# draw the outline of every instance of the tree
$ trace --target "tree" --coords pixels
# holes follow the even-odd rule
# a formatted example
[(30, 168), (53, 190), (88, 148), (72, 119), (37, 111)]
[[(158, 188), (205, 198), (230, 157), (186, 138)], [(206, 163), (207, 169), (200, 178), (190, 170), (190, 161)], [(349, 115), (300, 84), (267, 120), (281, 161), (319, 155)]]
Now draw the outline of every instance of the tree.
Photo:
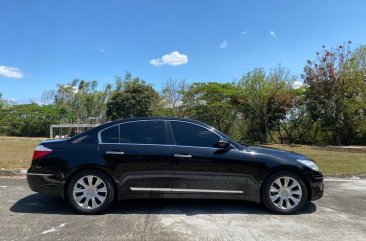
[(5, 105), (4, 100), (2, 98), (2, 94), (0, 91), (0, 109), (2, 109)]
[(361, 46), (355, 49), (350, 60), (345, 63), (342, 75), (345, 81), (350, 82), (347, 87), (347, 94), (350, 100), (345, 102), (344, 126), (342, 134), (343, 140), (346, 144), (350, 144), (365, 143), (366, 139), (366, 70), (366, 46)]
[[(153, 114), (153, 108), (157, 105), (159, 98), (158, 94), (151, 85), (147, 85), (144, 81), (137, 77), (132, 79), (130, 75), (126, 75), (123, 82), (119, 82), (120, 88), (114, 92), (110, 100), (107, 104), (107, 112), (106, 112), (108, 120), (115, 120), (121, 118), (137, 117), (150, 116)], [(130, 76), (127, 79), (126, 76)]]
[(28, 136), (33, 137), (37, 136), (44, 137), (49, 135), (49, 128), (50, 124), (58, 123), (60, 116), (60, 110), (56, 107), (51, 105), (43, 106), (38, 105), (34, 103), (33, 104), (15, 105), (5, 109), (0, 109), (0, 133), (5, 135), (18, 136)]
[(10, 100), (6, 99), (4, 99), (2, 98), (2, 94), (0, 91), (0, 110), (4, 108), (10, 107), (11, 106), (15, 104), (15, 101)]
[(228, 133), (232, 126), (232, 122), (237, 118), (237, 113), (234, 108), (232, 104), (231, 98), (234, 92), (234, 85), (230, 83), (224, 83), (211, 82), (207, 83), (194, 83), (189, 86), (188, 90), (184, 92), (183, 100), (185, 112), (187, 113), (188, 117), (202, 121), (212, 125), (218, 129)]
[(279, 137), (281, 144), (287, 139), (287, 143), (295, 143), (293, 142), (305, 143), (309, 141), (304, 139), (308, 133), (312, 130), (314, 123), (306, 107), (306, 94), (307, 86), (302, 86), (299, 88), (294, 88), (292, 102), (285, 116), (285, 118), (277, 120), (277, 129)]
[(67, 84), (59, 84), (57, 90), (54, 90), (44, 93), (44, 101), (48, 103), (54, 103), (61, 110), (63, 122), (83, 123), (89, 122), (91, 118), (97, 118), (101, 121), (105, 120), (106, 104), (110, 97), (112, 90), (112, 86), (108, 83), (102, 91), (97, 89), (98, 85), (98, 81), (89, 81), (74, 79), (73, 81)]
[(351, 41), (346, 44), (339, 45), (337, 48), (327, 50), (324, 45), (322, 51), (316, 53), (317, 57), (313, 62), (309, 60), (304, 69), (303, 78), (305, 82), (309, 87), (307, 94), (307, 106), (314, 121), (318, 121), (324, 131), (330, 131), (333, 136), (333, 143), (340, 146), (342, 143), (350, 144), (349, 138), (343, 138), (346, 129), (349, 134), (354, 131), (356, 122), (361, 119), (364, 113), (365, 103), (365, 78), (363, 75), (364, 71), (358, 67), (362, 64), (361, 58), (356, 55), (350, 48)]
[[(277, 126), (278, 121), (285, 118), (287, 111), (291, 105), (292, 99), (292, 93), (291, 95), (293, 77), (289, 75), (289, 71), (280, 65), (276, 69), (272, 70), (267, 77), (264, 70), (259, 68), (245, 74), (237, 84), (237, 90), (235, 98), (233, 99), (237, 108), (249, 122), (248, 132), (252, 142), (259, 140), (263, 143), (268, 143), (268, 138), (270, 135), (270, 130), (274, 130)], [(274, 140), (274, 139), (271, 135), (271, 139)]]
[(165, 83), (162, 89), (161, 94), (161, 111), (160, 111), (162, 115), (166, 116), (185, 117), (183, 98), (184, 97), (184, 93), (187, 91), (188, 87), (184, 79), (180, 80), (169, 78)]

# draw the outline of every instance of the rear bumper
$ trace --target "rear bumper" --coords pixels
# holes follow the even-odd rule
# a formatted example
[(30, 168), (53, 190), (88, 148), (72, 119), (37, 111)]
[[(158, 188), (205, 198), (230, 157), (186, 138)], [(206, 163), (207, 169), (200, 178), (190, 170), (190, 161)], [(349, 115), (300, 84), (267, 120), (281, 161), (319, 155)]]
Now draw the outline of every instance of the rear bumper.
[(64, 199), (64, 181), (60, 181), (56, 176), (55, 174), (41, 173), (36, 173), (30, 172), (28, 169), (26, 177), (28, 185), (32, 191), (40, 193), (50, 194), (60, 196)]

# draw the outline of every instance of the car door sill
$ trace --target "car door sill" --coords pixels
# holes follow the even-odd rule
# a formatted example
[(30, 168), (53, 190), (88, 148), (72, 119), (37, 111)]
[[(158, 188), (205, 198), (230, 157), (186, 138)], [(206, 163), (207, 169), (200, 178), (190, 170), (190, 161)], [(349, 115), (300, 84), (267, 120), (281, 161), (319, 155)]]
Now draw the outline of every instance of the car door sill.
[(180, 192), (199, 193), (218, 193), (237, 194), (243, 194), (243, 191), (239, 190), (222, 190), (202, 189), (191, 189), (171, 188), (157, 188), (137, 187), (130, 187), (131, 192), (132, 191), (136, 191), (161, 192)]

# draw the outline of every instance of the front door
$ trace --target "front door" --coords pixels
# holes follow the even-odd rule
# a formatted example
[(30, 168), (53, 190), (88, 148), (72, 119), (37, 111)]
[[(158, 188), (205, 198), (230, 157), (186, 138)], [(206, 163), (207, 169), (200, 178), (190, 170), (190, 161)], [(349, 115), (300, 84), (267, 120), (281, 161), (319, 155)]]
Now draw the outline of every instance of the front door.
[(170, 124), (175, 143), (172, 147), (173, 157), (176, 164), (172, 174), (174, 177), (173, 189), (177, 192), (186, 193), (209, 194), (244, 194), (246, 191), (248, 178), (246, 162), (243, 159), (243, 153), (232, 145), (227, 148), (220, 148), (216, 147), (218, 140), (223, 138), (216, 133), (208, 128), (189, 122), (171, 120)]

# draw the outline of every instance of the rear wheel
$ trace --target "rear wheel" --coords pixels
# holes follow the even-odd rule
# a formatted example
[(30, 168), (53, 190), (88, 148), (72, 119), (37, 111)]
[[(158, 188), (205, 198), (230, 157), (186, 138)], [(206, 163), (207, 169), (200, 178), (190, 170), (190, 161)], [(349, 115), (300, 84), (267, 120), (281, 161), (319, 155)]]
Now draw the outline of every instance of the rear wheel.
[(67, 198), (72, 207), (78, 212), (84, 214), (95, 214), (100, 213), (104, 211), (110, 207), (113, 201), (114, 195), (114, 190), (112, 182), (110, 178), (105, 174), (101, 172), (94, 170), (85, 170), (73, 176), (67, 187)]
[(274, 174), (267, 179), (263, 186), (261, 195), (263, 204), (271, 211), (278, 214), (291, 214), (301, 209), (305, 204), (307, 200), (307, 190), (304, 182), (301, 177), (294, 173), (286, 171), (282, 171)]

